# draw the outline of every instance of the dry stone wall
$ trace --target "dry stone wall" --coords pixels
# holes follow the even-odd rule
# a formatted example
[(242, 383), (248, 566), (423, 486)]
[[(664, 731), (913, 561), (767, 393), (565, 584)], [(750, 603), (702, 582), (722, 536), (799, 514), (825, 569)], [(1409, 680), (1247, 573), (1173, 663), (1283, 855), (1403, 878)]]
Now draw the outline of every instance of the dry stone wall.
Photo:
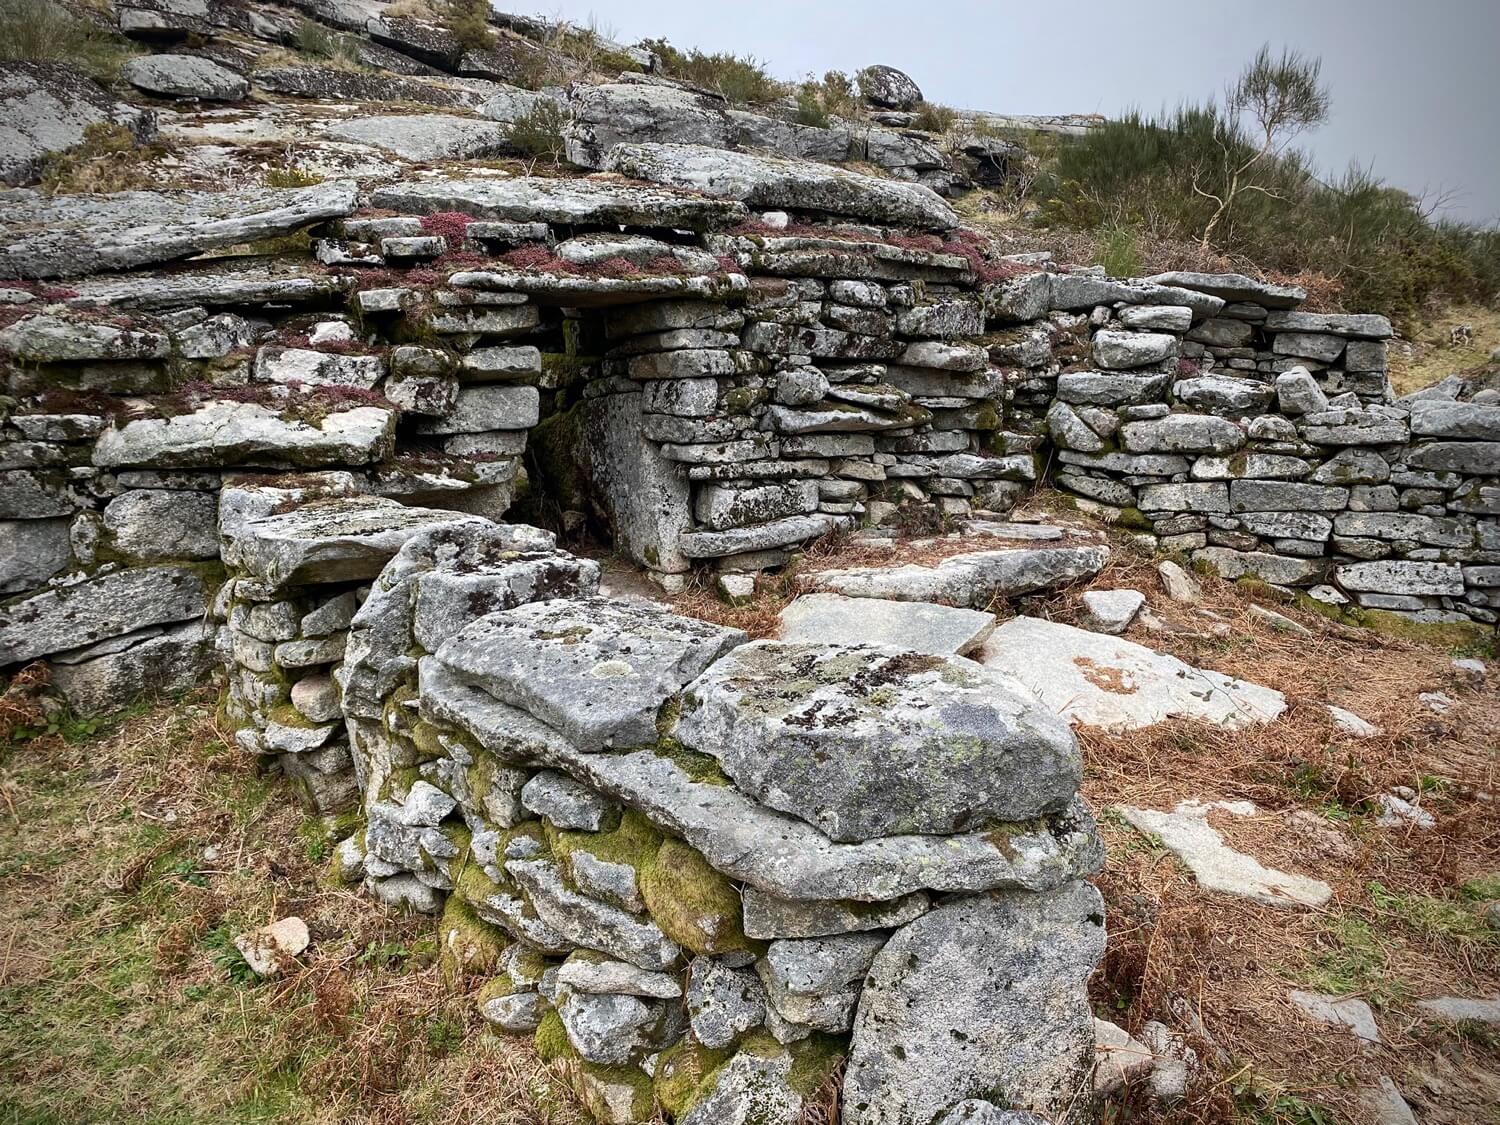
[[(1105, 516), (1135, 524), (1156, 548), (1188, 552), (1207, 566), (1427, 620), (1494, 623), (1500, 558), (1500, 406), (1449, 383), (1411, 402), (1391, 402), (1384, 371), (1390, 326), (1382, 317), (1299, 312), (1301, 292), (1236, 276), (1180, 274), (1125, 281), (995, 251), (928, 188), (819, 164), (681, 144), (619, 143), (606, 163), (635, 177), (417, 179), (361, 192), (345, 183), (239, 193), (47, 197), (26, 190), (5, 193), (0, 354), (8, 394), (0, 445), (0, 666), (47, 658), (79, 708), (98, 708), (140, 686), (185, 686), (210, 660), (202, 620), (222, 579), (223, 488), (292, 473), (340, 471), (346, 490), (411, 506), (501, 517), (520, 494), (530, 512), (561, 511), (565, 528), (591, 522), (668, 589), (680, 589), (695, 566), (749, 574), (784, 564), (804, 543), (832, 531), (908, 519), (913, 505), (951, 520), (1004, 512), (1043, 475)], [(308, 257), (175, 259), (310, 228)]]
[[(1095, 1036), (1084, 985), (1104, 949), (1101, 896), (1083, 880), (1103, 860), (1097, 829), (1077, 795), (1082, 760), (1068, 725), (1002, 676), (964, 659), (879, 646), (759, 641), (643, 601), (598, 596), (598, 566), (560, 551), (545, 531), (337, 493), (336, 477), (289, 488), (236, 487), (224, 496), (243, 515), (227, 545), (234, 568), (221, 601), (230, 719), (247, 749), (274, 753), (305, 788), (355, 813), (356, 830), (338, 847), (337, 874), (390, 904), (435, 914), (447, 972), (490, 977), (475, 1001), (499, 1031), (529, 1035), (600, 1122), (796, 1122), (844, 1059), (843, 1120), (859, 1123), (960, 1120), (997, 1096), (1016, 1111), (1065, 1112), (1089, 1077)], [(249, 648), (249, 631), (288, 639)]]

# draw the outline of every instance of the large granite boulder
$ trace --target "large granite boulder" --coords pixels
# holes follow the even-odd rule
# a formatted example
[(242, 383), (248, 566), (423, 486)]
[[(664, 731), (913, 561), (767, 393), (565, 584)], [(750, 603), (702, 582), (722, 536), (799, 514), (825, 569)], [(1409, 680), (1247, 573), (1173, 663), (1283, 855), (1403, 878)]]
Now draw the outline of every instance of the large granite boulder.
[(734, 133), (723, 101), (682, 87), (619, 82), (582, 88), (570, 101), (573, 118), (565, 130), (568, 160), (585, 167), (601, 168), (605, 155), (614, 145), (623, 142), (668, 142), (729, 148)]
[(1086, 990), (1087, 980), (1105, 950), (1103, 899), (1090, 884), (1075, 882), (1042, 894), (1000, 893), (951, 899), (898, 931), (876, 957), (866, 977), (855, 1022), (843, 1092), (842, 1120), (850, 1125), (928, 1125), (964, 1099), (1001, 1096), (1010, 1106), (1051, 1115), (1065, 1112), (1087, 1082), (1094, 1046), (1093, 1022)]
[(923, 100), (922, 90), (907, 74), (893, 67), (877, 64), (865, 68), (858, 75), (859, 90), (865, 101), (870, 105), (886, 109), (901, 111), (913, 109)]
[(406, 160), (417, 162), (472, 159), (510, 151), (507, 129), (500, 124), (471, 118), (440, 114), (360, 116), (325, 127), (324, 134), (329, 140), (376, 146)]
[(357, 186), (351, 181), (331, 181), (313, 186), (290, 189), (254, 188), (220, 192), (126, 192), (103, 195), (61, 195), (50, 197), (24, 190), (0, 193), (0, 277), (45, 278), (121, 269), (182, 258), (203, 251), (286, 234), (315, 222), (352, 214), (357, 204)]
[(583, 751), (653, 745), (658, 739), (657, 714), (660, 707), (722, 655), (746, 639), (742, 632), (679, 616), (654, 602), (594, 597), (532, 603), (478, 620), (438, 649), (438, 658), (461, 680), (478, 687), (498, 701), (521, 708), (555, 728)]
[(160, 54), (141, 56), (128, 60), (121, 69), (121, 77), (132, 85), (147, 92), (167, 97), (213, 101), (239, 101), (248, 95), (250, 84), (241, 74), (209, 59), (191, 55)]
[[(123, 125), (144, 138), (155, 132), (155, 115), (117, 100), (100, 85), (69, 65), (55, 62), (0, 60), (0, 183), (17, 186), (36, 180), (47, 157), (82, 143), (86, 129), (94, 125)], [(0, 227), (6, 224), (7, 201), (27, 198), (0, 194)], [(0, 276), (23, 276), (10, 269), (0, 269)]]
[(782, 641), (842, 644), (885, 645), (938, 655), (965, 655), (980, 646), (995, 628), (995, 615), (975, 610), (916, 601), (902, 602), (873, 598), (852, 598), (830, 593), (813, 593), (799, 596), (780, 613)]
[(604, 159), (606, 169), (651, 182), (699, 192), (715, 198), (740, 200), (752, 208), (820, 211), (883, 223), (925, 229), (948, 230), (958, 226), (958, 217), (936, 193), (923, 185), (881, 179), (838, 167), (793, 159), (761, 156), (688, 144), (633, 143), (616, 145)]
[(963, 660), (893, 648), (760, 641), (737, 648), (689, 686), (676, 736), (685, 746), (716, 758), (737, 787), (771, 807), (808, 820), (835, 841), (852, 842), (899, 834), (979, 831), (1061, 810), (1079, 786), (1081, 767), (1077, 746), (1065, 723), (1024, 695), (1014, 694), (1004, 679)]

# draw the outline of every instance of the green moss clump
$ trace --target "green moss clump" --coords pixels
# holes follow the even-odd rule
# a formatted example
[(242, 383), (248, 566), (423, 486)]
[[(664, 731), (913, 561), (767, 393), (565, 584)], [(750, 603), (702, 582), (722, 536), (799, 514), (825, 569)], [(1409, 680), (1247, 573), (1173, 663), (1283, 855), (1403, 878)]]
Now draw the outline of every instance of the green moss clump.
[(602, 861), (630, 866), (640, 873), (652, 863), (663, 840), (662, 834), (637, 810), (626, 808), (617, 827), (613, 831), (597, 833), (562, 831), (548, 826), (547, 837), (551, 850), (569, 881), (573, 880), (571, 857), (576, 851), (585, 851)]
[(424, 720), (419, 720), (412, 724), (410, 731), (410, 738), (416, 749), (418, 763), (432, 761), (447, 756), (448, 752), (441, 742), (438, 729), (432, 724)]
[(576, 1058), (576, 1052), (567, 1038), (566, 1031), (559, 1015), (554, 1011), (549, 1011), (542, 1019), (535, 1033), (534, 1041), (537, 1052), (542, 1061), (550, 1063), (565, 1059)]
[(472, 906), (483, 902), (493, 895), (503, 890), (509, 889), (506, 884), (494, 882), (479, 864), (470, 862), (463, 865), (453, 880), (455, 888), (449, 899), (460, 898)]
[[(605, 1066), (573, 1058), (560, 1066), (587, 1111), (599, 1122), (627, 1120), (634, 1122), (652, 1121), (656, 1106), (651, 1079), (637, 1066), (627, 1065)], [(628, 1089), (630, 1098), (628, 1108), (622, 1117), (620, 1088)]]
[(788, 1046), (794, 1062), (788, 1076), (788, 1084), (805, 1099), (810, 1098), (826, 1083), (845, 1054), (843, 1042), (837, 1036), (815, 1033), (808, 1038)]
[(680, 1119), (713, 1088), (706, 1085), (706, 1080), (718, 1070), (732, 1055), (732, 1049), (711, 1050), (687, 1038), (662, 1053), (658, 1061), (654, 1082), (655, 1095), (660, 1104), (676, 1119)]
[(1116, 526), (1150, 532), (1154, 531), (1154, 524), (1137, 507), (1120, 508), (1120, 513), (1116, 521)]
[(670, 761), (692, 780), (702, 784), (730, 786), (731, 782), (718, 763), (712, 756), (688, 749), (672, 738), (662, 738), (653, 749), (656, 756)]
[(649, 865), (640, 874), (640, 888), (650, 914), (664, 934), (693, 953), (717, 955), (734, 950), (749, 949), (759, 953), (765, 944), (748, 938), (743, 931), (741, 898), (736, 887), (727, 877), (712, 868), (700, 853), (680, 840), (666, 839)]
[(468, 903), (460, 895), (449, 895), (438, 926), (439, 968), (443, 983), (452, 991), (461, 990), (470, 976), (495, 973), (500, 956), (509, 943), (503, 932), (478, 918)]
[(474, 999), (475, 1007), (481, 1008), (490, 1001), (514, 995), (517, 991), (516, 987), (508, 976), (502, 974), (489, 980), (475, 992)]

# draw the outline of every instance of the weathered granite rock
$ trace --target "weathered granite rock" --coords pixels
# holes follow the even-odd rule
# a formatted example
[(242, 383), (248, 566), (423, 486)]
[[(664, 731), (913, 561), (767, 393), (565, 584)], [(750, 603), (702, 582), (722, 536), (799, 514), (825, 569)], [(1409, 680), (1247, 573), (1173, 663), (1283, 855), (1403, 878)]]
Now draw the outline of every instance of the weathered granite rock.
[(593, 832), (602, 831), (612, 814), (618, 820), (618, 806), (564, 774), (550, 770), (537, 772), (521, 790), (521, 801), (526, 809), (560, 829)]
[(110, 501), (103, 513), (103, 526), (112, 537), (114, 549), (136, 560), (153, 561), (172, 559), (216, 559), (219, 553), (217, 530), (217, 502), (213, 494), (184, 491), (136, 489), (124, 493)]
[(64, 697), (76, 715), (99, 715), (119, 710), (144, 694), (184, 692), (200, 684), (214, 662), (211, 633), (202, 621), (189, 621), (162, 629), (153, 627), (85, 649), (66, 653), (67, 663), (60, 662), (62, 654), (54, 654), (50, 685)]
[(333, 181), (295, 189), (246, 189), (222, 192), (128, 192), (105, 195), (60, 195), (48, 197), (29, 191), (0, 192), (0, 275), (23, 278), (48, 278), (127, 268), (185, 257), (202, 251), (285, 234), (312, 223), (351, 214), (357, 205), (357, 187), (352, 181)]
[(69, 532), (70, 521), (66, 519), (25, 519), (0, 521), (0, 597), (35, 589), (68, 566), (73, 557)]
[(130, 58), (121, 69), (121, 77), (132, 85), (149, 93), (165, 96), (212, 101), (237, 101), (249, 95), (250, 84), (241, 74), (209, 59), (191, 55), (157, 54)]
[(581, 993), (627, 995), (659, 999), (675, 999), (683, 996), (683, 989), (675, 977), (665, 973), (646, 970), (628, 962), (601, 958), (597, 955), (575, 954), (557, 971), (557, 982)]
[(1258, 281), (1239, 274), (1210, 274), (1185, 271), (1175, 271), (1152, 276), (1146, 280), (1163, 285), (1180, 287), (1210, 294), (1229, 302), (1252, 302), (1269, 309), (1290, 309), (1306, 299), (1306, 291), (1299, 287), (1278, 285)]
[(145, 329), (129, 328), (72, 317), (49, 314), (26, 316), (0, 331), (0, 349), (23, 361), (46, 363), (52, 362), (162, 360), (170, 355), (170, 341), (164, 333)]
[(1379, 340), (1388, 339), (1394, 334), (1391, 322), (1386, 316), (1375, 314), (1337, 314), (1296, 311), (1272, 310), (1264, 322), (1265, 329), (1270, 332), (1316, 333), (1337, 335), (1354, 338)]
[(764, 988), (754, 971), (730, 968), (721, 961), (701, 955), (690, 964), (686, 998), (689, 1021), (697, 1041), (711, 1050), (726, 1049), (763, 1022), (766, 1015), (766, 997)]
[(608, 180), (563, 179), (544, 177), (519, 177), (510, 179), (463, 179), (395, 184), (377, 189), (371, 198), (374, 206), (414, 214), (457, 211), (485, 219), (556, 223), (584, 226), (611, 225), (664, 229), (709, 230), (743, 221), (748, 212), (741, 203), (685, 192)]
[(1320, 907), (1331, 898), (1332, 888), (1322, 881), (1264, 866), (1254, 858), (1226, 846), (1220, 833), (1208, 823), (1208, 815), (1215, 807), (1235, 815), (1253, 815), (1257, 808), (1250, 802), (1213, 802), (1183, 801), (1171, 812), (1122, 806), (1118, 810), (1137, 830), (1154, 835), (1189, 867), (1203, 887), (1270, 905), (1288, 907)]
[(1492, 442), (1500, 440), (1500, 406), (1430, 400), (1419, 400), (1411, 404), (1411, 431), (1414, 436), (1457, 438)]
[(683, 87), (615, 81), (582, 88), (570, 101), (572, 118), (564, 130), (568, 160), (589, 169), (602, 167), (607, 153), (620, 142), (670, 142), (706, 146), (717, 149), (730, 149), (734, 132), (723, 100)]
[(957, 216), (937, 194), (922, 185), (884, 180), (824, 164), (714, 149), (694, 144), (619, 144), (605, 156), (606, 169), (659, 184), (701, 192), (714, 198), (739, 200), (756, 209), (785, 208), (822, 211), (879, 222), (945, 231), (958, 225)]
[(664, 935), (653, 922), (641, 920), (619, 909), (589, 898), (567, 887), (557, 866), (546, 859), (522, 860), (506, 860), (505, 868), (525, 891), (538, 917), (546, 924), (578, 947), (597, 950), (646, 970), (659, 971), (670, 968), (680, 955), (680, 948)]
[(1394, 595), (1441, 595), (1463, 597), (1464, 581), (1460, 567), (1455, 564), (1408, 560), (1389, 560), (1340, 564), (1334, 571), (1337, 584), (1347, 590)]
[(1000, 598), (1056, 587), (1098, 573), (1108, 559), (1109, 549), (1103, 546), (1077, 547), (1047, 547), (980, 552), (950, 556), (932, 567), (910, 565), (894, 568), (871, 567), (826, 571), (809, 576), (815, 588), (854, 597), (879, 598), (903, 601), (926, 601), (985, 609)]
[(390, 410), (373, 406), (356, 406), (331, 411), (315, 423), (286, 416), (282, 411), (257, 403), (209, 401), (187, 413), (165, 418), (137, 418), (102, 433), (94, 450), (94, 464), (107, 468), (174, 468), (252, 466), (273, 468), (368, 464), (385, 456), (392, 440), (395, 418)]
[(558, 989), (556, 1009), (572, 1046), (588, 1062), (605, 1066), (621, 1066), (669, 1043), (665, 1006), (661, 1001), (648, 1001), (632, 995), (606, 993), (594, 994), (563, 987)]
[(802, 1116), (805, 1098), (792, 1084), (793, 1056), (784, 1050), (776, 1053), (738, 1052), (714, 1074), (712, 1089), (681, 1118), (681, 1125), (794, 1125)]
[(928, 1125), (956, 1103), (1002, 1091), (1010, 1105), (1049, 1114), (1066, 1111), (1091, 1067), (1095, 1037), (1085, 984), (1104, 950), (1103, 902), (1094, 887), (1077, 881), (1041, 895), (1001, 893), (952, 899), (898, 931), (873, 962), (861, 994), (843, 1090), (842, 1120), (852, 1125)]
[(910, 110), (923, 100), (921, 88), (904, 72), (886, 65), (876, 64), (862, 69), (857, 76), (860, 94), (868, 104), (890, 110)]
[(240, 530), (226, 558), (274, 588), (325, 582), (373, 579), (407, 541), (422, 532), (453, 525), (487, 523), (480, 517), (447, 511), (404, 506), (392, 500), (371, 497), (313, 501), (291, 512), (252, 521)]
[(1095, 362), (1107, 370), (1123, 370), (1157, 365), (1177, 356), (1179, 349), (1179, 339), (1171, 334), (1106, 330), (1095, 333), (1092, 342), (1092, 352)]
[(460, 683), (444, 663), (430, 656), (419, 663), (422, 713), (433, 720), (460, 726), (492, 752), (513, 760), (524, 757), (566, 771), (584, 783), (635, 808), (664, 829), (683, 838), (721, 872), (784, 899), (883, 902), (920, 890), (976, 890), (1010, 886), (1050, 888), (1095, 869), (1102, 859), (1096, 828), (1079, 800), (1058, 816), (1031, 823), (999, 842), (979, 833), (945, 837), (898, 836), (857, 844), (837, 844), (800, 819), (767, 809), (721, 780), (698, 780), (670, 757), (649, 749), (623, 753), (586, 753), (542, 723), (475, 688)]
[[(99, 84), (64, 62), (0, 60), (0, 183), (15, 185), (30, 183), (38, 177), (47, 158), (81, 143), (88, 126), (107, 123), (125, 126), (141, 136), (155, 133), (154, 115), (115, 99)], [(0, 192), (0, 212), (10, 205), (7, 196)], [(11, 271), (1, 271), (7, 276), (19, 276)]]
[(906, 833), (949, 833), (990, 829), (1001, 822), (1023, 820), (1060, 810), (1078, 788), (1080, 767), (1076, 743), (1062, 722), (1009, 690), (1005, 682), (955, 658), (918, 654), (904, 649), (758, 641), (739, 647), (688, 686), (676, 737), (688, 747), (716, 758), (738, 787), (768, 806), (808, 820), (835, 841), (850, 842)]
[(1232, 728), (1274, 720), (1288, 707), (1282, 693), (1212, 671), (1194, 668), (1170, 656), (1129, 641), (1025, 615), (1006, 622), (987, 641), (978, 658), (985, 665), (1019, 682), (1070, 722), (1116, 730), (1135, 729), (1178, 717), (1189, 717)]
[(727, 651), (744, 641), (744, 633), (681, 617), (652, 602), (594, 597), (534, 603), (478, 620), (442, 646), (437, 656), (461, 681), (477, 686), (498, 701), (523, 709), (559, 730), (583, 751), (634, 747), (656, 743), (658, 708)]
[(1123, 634), (1145, 603), (1145, 596), (1138, 591), (1129, 589), (1086, 591), (1082, 596), (1085, 615), (1085, 627), (1091, 631), (1112, 635)]
[(203, 616), (208, 604), (203, 577), (197, 570), (172, 566), (154, 566), (81, 576), (78, 581), (39, 593), (0, 608), (0, 666), (22, 662), (130, 633), (149, 626), (183, 621)]
[(745, 934), (754, 938), (811, 938), (870, 930), (899, 928), (927, 911), (931, 903), (926, 892), (917, 892), (889, 902), (873, 903), (797, 901), (779, 898), (752, 886), (746, 886), (742, 893)]
[(995, 628), (995, 615), (963, 608), (920, 602), (898, 602), (872, 598), (850, 598), (837, 594), (816, 593), (799, 596), (782, 611), (780, 639), (786, 642), (811, 642), (835, 644), (892, 646), (935, 655), (965, 655), (981, 645)]
[(493, 122), (442, 114), (363, 116), (339, 122), (324, 129), (324, 136), (331, 140), (376, 146), (408, 161), (429, 162), (448, 160), (467, 160), (501, 153), (510, 150), (507, 130), (503, 125)]

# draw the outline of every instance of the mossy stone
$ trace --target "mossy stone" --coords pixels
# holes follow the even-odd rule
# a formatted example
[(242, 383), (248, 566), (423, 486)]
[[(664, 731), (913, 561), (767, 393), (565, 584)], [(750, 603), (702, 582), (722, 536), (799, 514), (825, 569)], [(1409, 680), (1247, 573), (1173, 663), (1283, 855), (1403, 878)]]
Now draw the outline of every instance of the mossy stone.
[(576, 1058), (576, 1052), (569, 1041), (561, 1017), (554, 1011), (549, 1011), (544, 1015), (535, 1032), (534, 1041), (538, 1055), (544, 1062), (551, 1063), (566, 1059)]
[(636, 870), (638, 875), (652, 864), (664, 837), (647, 818), (637, 810), (627, 808), (622, 814), (619, 826), (612, 831), (597, 833), (563, 831), (549, 825), (546, 829), (547, 842), (565, 877), (571, 884), (574, 880), (571, 859), (574, 852), (585, 851), (602, 861), (630, 866)]
[(705, 1081), (721, 1067), (733, 1054), (733, 1048), (713, 1050), (686, 1038), (663, 1052), (658, 1060), (654, 1083), (655, 1097), (673, 1118), (680, 1119), (706, 1094)]
[(698, 851), (682, 841), (667, 838), (658, 849), (653, 861), (640, 873), (639, 884), (648, 911), (662, 932), (685, 948), (699, 954), (716, 955), (735, 950), (760, 950), (764, 945), (746, 937), (743, 928), (742, 905), (738, 888), (726, 876), (712, 868)]
[(452, 991), (461, 990), (470, 976), (495, 973), (500, 956), (509, 943), (505, 933), (477, 918), (468, 902), (458, 895), (449, 895), (438, 925), (439, 970), (444, 984)]

